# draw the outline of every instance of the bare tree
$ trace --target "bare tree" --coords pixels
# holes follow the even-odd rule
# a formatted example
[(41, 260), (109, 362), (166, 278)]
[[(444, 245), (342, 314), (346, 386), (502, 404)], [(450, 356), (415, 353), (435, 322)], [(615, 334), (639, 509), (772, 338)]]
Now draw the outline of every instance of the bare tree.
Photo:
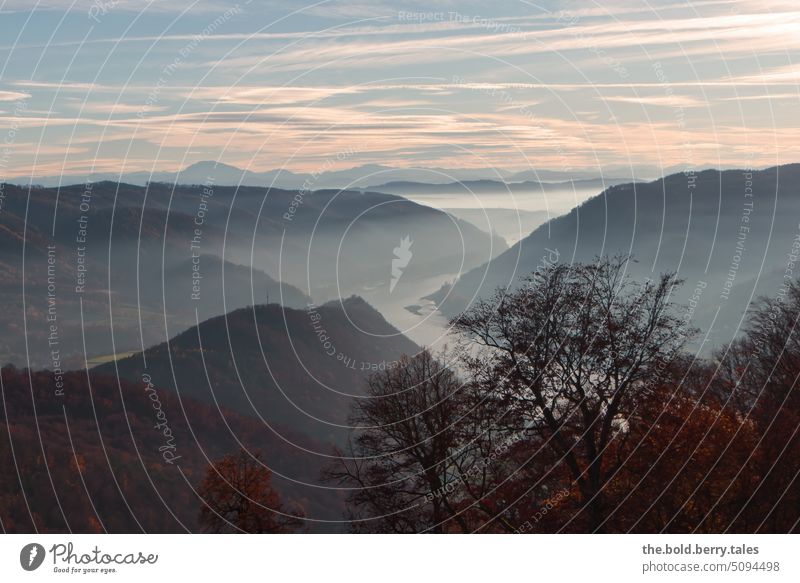
[(759, 435), (758, 446), (753, 448), (748, 470), (757, 477), (757, 483), (730, 529), (746, 532), (794, 532), (800, 524), (800, 420), (800, 295), (800, 281), (787, 282), (776, 298), (762, 298), (755, 303), (749, 315), (744, 335), (717, 352), (718, 368), (715, 383), (716, 391), (736, 406), (741, 417), (755, 423)]
[(463, 444), (461, 420), (467, 411), (465, 390), (453, 370), (426, 350), (413, 357), (404, 356), (394, 368), (376, 373), (369, 379), (367, 396), (356, 403), (350, 422), (358, 429), (346, 455), (341, 454), (341, 461), (328, 471), (328, 477), (351, 489), (348, 499), (353, 530), (368, 532), (438, 532), (470, 530), (463, 502), (466, 496), (459, 469), (474, 452)]
[(509, 431), (531, 432), (566, 464), (573, 481), (577, 484), (588, 519), (587, 530), (594, 532), (602, 531), (605, 516), (604, 487), (622, 462), (605, 455), (613, 439), (617, 449), (627, 435), (626, 427), (640, 400), (672, 360), (679, 355), (691, 332), (673, 310), (669, 295), (678, 281), (673, 274), (662, 275), (657, 281), (637, 282), (626, 275), (628, 257), (600, 258), (594, 264), (551, 265), (525, 279), (521, 288), (508, 292), (498, 291), (491, 300), (481, 301), (453, 321), (454, 329), (469, 343), (477, 342), (483, 349), (465, 359), (475, 383), (508, 405), (510, 413), (504, 417)]

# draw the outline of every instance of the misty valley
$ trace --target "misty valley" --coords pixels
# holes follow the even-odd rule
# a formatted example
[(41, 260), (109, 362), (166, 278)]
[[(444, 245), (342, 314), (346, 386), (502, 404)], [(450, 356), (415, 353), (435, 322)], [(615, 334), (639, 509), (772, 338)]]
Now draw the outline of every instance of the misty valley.
[[(800, 247), (800, 164), (752, 170), (680, 172), (657, 180), (577, 179), (573, 182), (388, 182), (367, 186), (310, 190), (228, 184), (234, 167), (205, 164), (198, 184), (151, 181), (139, 185), (108, 181), (52, 186), (3, 184), (0, 335), (4, 420), (13, 441), (0, 440), (4, 452), (3, 515), (6, 530), (145, 532), (213, 531), (522, 532), (715, 529), (719, 519), (747, 532), (776, 488), (788, 488), (767, 529), (782, 532), (796, 516), (792, 469), (798, 459), (766, 448), (780, 427), (790, 427), (796, 410), (775, 409), (776, 400), (797, 398), (773, 376), (774, 394), (758, 390), (763, 367), (778, 366), (789, 379), (796, 372), (796, 352), (780, 352), (780, 345), (797, 342), (791, 321), (800, 311), (795, 269)], [(648, 500), (661, 472), (686, 478), (645, 510), (618, 504), (627, 488)], [(692, 510), (678, 503), (683, 487), (713, 479), (729, 487), (719, 498), (698, 498)], [(213, 467), (252, 474), (250, 495), (266, 503), (250, 509)], [(195, 500), (195, 490), (241, 505), (226, 519)], [(747, 461), (708, 440), (708, 433), (741, 442), (753, 452)], [(752, 482), (757, 464), (771, 464), (771, 491)], [(694, 451), (669, 453), (676, 435), (698, 443)], [(648, 465), (644, 481), (635, 482), (638, 464)], [(618, 459), (627, 459), (632, 476), (620, 471)], [(20, 491), (36, 512), (26, 512)]]

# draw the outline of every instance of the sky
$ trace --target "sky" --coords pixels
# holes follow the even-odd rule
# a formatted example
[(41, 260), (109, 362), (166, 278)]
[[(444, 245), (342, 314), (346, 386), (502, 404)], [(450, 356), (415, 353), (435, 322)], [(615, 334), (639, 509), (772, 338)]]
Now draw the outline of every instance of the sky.
[(599, 2), (457, 1), (264, 1), (0, 0), (0, 181), (8, 177), (143, 171), (175, 171), (197, 161), (214, 160), (257, 171), (280, 168), (308, 172), (378, 163), (388, 166), (647, 173), (706, 167), (764, 167), (800, 161), (800, 5), (791, 0), (609, 1)]

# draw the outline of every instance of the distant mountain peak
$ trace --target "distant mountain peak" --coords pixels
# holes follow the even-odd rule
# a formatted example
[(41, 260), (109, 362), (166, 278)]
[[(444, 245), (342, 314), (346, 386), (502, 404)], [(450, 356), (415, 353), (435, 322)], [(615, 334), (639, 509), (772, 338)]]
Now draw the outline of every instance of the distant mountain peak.
[(242, 172), (247, 171), (241, 168), (225, 163), (206, 160), (207, 161), (200, 161), (190, 164), (178, 173), (192, 170), (221, 169)]

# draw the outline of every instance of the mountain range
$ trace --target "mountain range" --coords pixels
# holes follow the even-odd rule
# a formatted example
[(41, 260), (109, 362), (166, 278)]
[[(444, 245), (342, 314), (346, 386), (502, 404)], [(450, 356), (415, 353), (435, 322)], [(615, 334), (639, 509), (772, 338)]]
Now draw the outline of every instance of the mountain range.
[(495, 290), (519, 287), (522, 278), (553, 262), (591, 261), (599, 255), (630, 254), (636, 261), (630, 264), (630, 273), (636, 277), (653, 278), (662, 272), (675, 271), (686, 283), (673, 294), (675, 300), (685, 305), (686, 313), (703, 332), (702, 340), (709, 347), (731, 340), (737, 333), (744, 314), (753, 299), (761, 295), (778, 298), (786, 281), (800, 274), (795, 264), (800, 233), (800, 163), (759, 170), (710, 170), (674, 174), (652, 182), (615, 185), (570, 211), (545, 223), (497, 257), (465, 274), (452, 285), (447, 284), (430, 296), (447, 316), (454, 316), (470, 304), (472, 298), (489, 296)]
[[(140, 171), (124, 173), (100, 172), (85, 174), (68, 174), (56, 176), (20, 176), (8, 179), (10, 183), (25, 185), (32, 184), (48, 187), (52, 187), (91, 182), (118, 182), (142, 186), (150, 182), (163, 182), (173, 184), (202, 184), (211, 183), (230, 186), (256, 186), (294, 190), (345, 189), (374, 189), (374, 186), (394, 181), (403, 181), (430, 184), (443, 184), (460, 181), (488, 180), (493, 181), (520, 182), (528, 181), (549, 182), (583, 181), (614, 175), (629, 176), (633, 170), (621, 168), (610, 171), (558, 171), (529, 169), (520, 171), (491, 168), (405, 168), (374, 164), (366, 164), (344, 169), (335, 169), (331, 163), (321, 163), (320, 167), (308, 173), (300, 173), (282, 169), (256, 171), (214, 161), (199, 161), (177, 171)], [(656, 169), (649, 169), (643, 176), (657, 174)]]
[(369, 190), (398, 195), (431, 195), (458, 194), (462, 195), (508, 193), (543, 193), (549, 191), (592, 190), (601, 191), (605, 188), (613, 185), (632, 182), (629, 178), (609, 177), (579, 179), (556, 182), (546, 182), (531, 180), (516, 182), (510, 180), (504, 181), (484, 179), (478, 180), (463, 180), (437, 184), (420, 182), (404, 181), (395, 181), (371, 186)]
[[(182, 186), (153, 183), (145, 187), (103, 181), (95, 184), (45, 188), (3, 185), (4, 205), (0, 220), (0, 346), (7, 362), (36, 367), (61, 365), (71, 368), (85, 367), (86, 361), (141, 350), (164, 341), (198, 322), (247, 306), (273, 301), (294, 308), (369, 291), (372, 301), (405, 293), (424, 280), (470, 269), (508, 248), (505, 241), (445, 212), (390, 194), (331, 190), (307, 192), (250, 187)], [(394, 267), (399, 252), (407, 258), (406, 265)]]
[[(354, 291), (382, 286), (389, 296), (393, 278), (423, 294), (422, 282), (451, 273), (454, 262), (464, 261), (463, 273), (428, 296), (446, 316), (455, 316), (477, 298), (521, 285), (523, 278), (552, 263), (594, 260), (600, 254), (631, 254), (630, 275), (649, 279), (674, 270), (685, 282), (674, 294), (684, 317), (700, 328), (697, 349), (716, 347), (736, 336), (744, 313), (759, 294), (780, 298), (788, 279), (797, 278), (800, 253), (800, 163), (759, 170), (712, 170), (674, 174), (655, 181), (613, 185), (560, 217), (518, 214), (516, 219), (543, 222), (509, 248), (480, 219), (482, 209), (435, 209), (392, 194), (367, 191), (291, 191), (250, 187), (96, 184), (47, 189), (4, 186), (6, 197), (0, 221), (0, 320), (4, 358), (44, 371), (3, 367), (0, 454), (0, 502), (7, 531), (174, 532), (196, 529), (198, 506), (193, 490), (211, 461), (242, 446), (263, 452), (275, 485), (290, 506), (315, 519), (309, 530), (333, 531), (344, 507), (342, 496), (319, 481), (334, 449), (360, 430), (348, 426), (352, 404), (363, 397), (369, 374), (396, 366), (401, 354), (415, 355), (421, 348)], [(180, 470), (159, 455), (161, 433), (153, 430), (152, 394), (157, 395), (180, 449)], [(515, 219), (513, 209), (493, 209), (495, 218)], [(412, 256), (396, 271), (405, 249)]]
[(32, 178), (23, 176), (8, 180), (17, 184), (36, 184), (44, 186), (55, 186), (80, 183), (110, 181), (143, 186), (150, 182), (161, 182), (173, 184), (203, 184), (212, 182), (218, 185), (237, 186), (253, 186), (292, 189), (304, 189), (315, 190), (329, 188), (354, 189), (366, 187), (391, 180), (409, 180), (436, 183), (492, 177), (504, 178), (514, 173), (489, 169), (448, 169), (432, 168), (428, 169), (398, 168), (376, 164), (368, 164), (342, 170), (335, 170), (324, 162), (319, 169), (308, 173), (298, 173), (283, 169), (256, 171), (241, 168), (219, 162), (201, 161), (192, 164), (178, 171), (142, 171), (127, 173), (93, 173), (84, 175), (45, 176)]

